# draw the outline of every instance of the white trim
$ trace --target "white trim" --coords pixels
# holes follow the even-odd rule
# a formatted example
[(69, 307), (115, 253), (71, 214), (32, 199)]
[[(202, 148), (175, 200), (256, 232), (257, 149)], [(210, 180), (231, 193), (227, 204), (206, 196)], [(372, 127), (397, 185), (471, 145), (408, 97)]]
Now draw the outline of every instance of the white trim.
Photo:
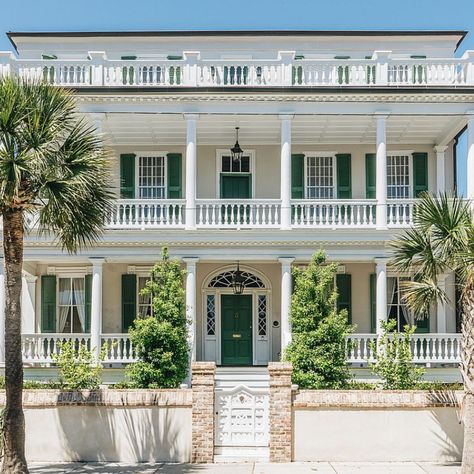
[(304, 199), (308, 199), (307, 176), (308, 158), (317, 157), (325, 158), (330, 157), (332, 158), (333, 178), (333, 198), (327, 200), (337, 199), (337, 152), (329, 152), (319, 151), (317, 152), (303, 152), (304, 156), (304, 181), (303, 185), (304, 195)]
[(146, 198), (141, 198), (138, 196), (139, 190), (139, 175), (140, 169), (139, 165), (140, 157), (163, 157), (164, 161), (164, 195), (163, 199), (168, 199), (168, 157), (169, 151), (146, 151), (144, 152), (135, 152), (135, 199), (148, 199)]
[(57, 267), (47, 266), (47, 275), (55, 275), (66, 278), (83, 277), (87, 274), (92, 274), (92, 265), (90, 266), (65, 266)]
[[(216, 149), (216, 166), (215, 170), (216, 176), (216, 183), (215, 198), (220, 200), (220, 176), (222, 172), (222, 156), (230, 155), (230, 149)], [(249, 150), (244, 150), (244, 156), (249, 156), (249, 173), (251, 177), (251, 184), (252, 194), (251, 199), (255, 199), (256, 181), (256, 164), (255, 166), (256, 152), (254, 148)], [(240, 174), (238, 173), (226, 172), (223, 174)]]

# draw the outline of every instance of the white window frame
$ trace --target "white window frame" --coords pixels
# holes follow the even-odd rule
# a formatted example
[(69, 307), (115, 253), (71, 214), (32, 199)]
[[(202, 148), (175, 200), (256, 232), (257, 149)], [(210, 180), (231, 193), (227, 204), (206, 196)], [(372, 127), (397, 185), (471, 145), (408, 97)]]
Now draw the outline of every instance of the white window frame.
[[(73, 327), (73, 321), (71, 320), (71, 332), (64, 332), (60, 331), (59, 325), (60, 321), (59, 314), (60, 316), (60, 308), (65, 305), (60, 304), (60, 279), (66, 279), (70, 280), (71, 284), (71, 299), (72, 297), (72, 279), (82, 279), (84, 282), (84, 311), (86, 311), (86, 303), (85, 299), (86, 283), (85, 279), (86, 273), (82, 272), (78, 273), (47, 273), (50, 274), (54, 274), (56, 277), (56, 325), (55, 332), (59, 334), (69, 335), (74, 334), (87, 334), (85, 326), (83, 332), (77, 333), (72, 331)], [(73, 307), (71, 300), (68, 306), (71, 308)]]
[[(387, 198), (390, 200), (407, 199), (413, 199), (413, 156), (414, 150), (388, 150), (386, 154), (387, 158), (386, 174), (387, 186), (386, 190), (387, 194)], [(388, 198), (388, 158), (394, 156), (408, 156), (408, 176), (409, 180), (408, 185), (408, 198)]]
[(223, 174), (229, 175), (250, 174), (251, 178), (252, 198), (253, 199), (255, 195), (256, 185), (256, 175), (255, 171), (256, 167), (255, 164), (256, 152), (254, 149), (248, 150), (244, 150), (243, 156), (249, 156), (249, 173), (233, 172), (222, 172), (222, 156), (230, 156), (231, 154), (229, 149), (216, 149), (216, 191), (215, 193), (216, 199), (220, 199), (220, 175)]
[(136, 157), (135, 162), (135, 199), (152, 200), (159, 198), (142, 198), (139, 196), (140, 192), (140, 157), (162, 157), (164, 160), (164, 197), (161, 199), (167, 199), (168, 193), (168, 156), (167, 156), (169, 152), (165, 151), (155, 151), (149, 152), (134, 152)]
[[(311, 199), (316, 201), (323, 200), (337, 200), (337, 160), (336, 158), (337, 152), (331, 151), (315, 151), (311, 152), (303, 152), (304, 156), (304, 199)], [(333, 198), (310, 198), (308, 194), (308, 158), (318, 157), (323, 158), (332, 157), (333, 181)]]

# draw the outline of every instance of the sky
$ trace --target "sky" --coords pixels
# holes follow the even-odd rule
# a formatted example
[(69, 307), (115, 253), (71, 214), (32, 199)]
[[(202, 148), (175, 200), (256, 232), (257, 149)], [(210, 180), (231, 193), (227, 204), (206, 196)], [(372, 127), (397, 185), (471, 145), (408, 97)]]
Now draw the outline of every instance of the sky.
[[(456, 54), (461, 55), (467, 49), (474, 49), (474, 0), (174, 0), (78, 0), (0, 0), (0, 51), (13, 49), (5, 33), (9, 31), (53, 31), (144, 30), (173, 30), (177, 29), (196, 30), (231, 29), (359, 29), (451, 29), (472, 31), (466, 38)], [(464, 135), (458, 144), (458, 187), (460, 192), (464, 192), (466, 175), (466, 140)]]

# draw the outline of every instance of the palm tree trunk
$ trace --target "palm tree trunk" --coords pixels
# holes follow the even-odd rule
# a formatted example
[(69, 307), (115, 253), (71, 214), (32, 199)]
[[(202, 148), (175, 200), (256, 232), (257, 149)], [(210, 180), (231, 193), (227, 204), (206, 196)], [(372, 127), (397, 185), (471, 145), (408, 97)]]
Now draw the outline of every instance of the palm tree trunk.
[(474, 287), (472, 284), (471, 287), (465, 290), (463, 297), (462, 337), (461, 368), (464, 382), (465, 394), (463, 405), (464, 442), (461, 474), (470, 474), (474, 473)]
[(4, 455), (2, 473), (28, 473), (25, 455), (25, 425), (22, 405), (23, 371), (21, 348), (21, 298), (24, 230), (23, 225), (23, 213), (21, 209), (10, 209), (3, 212), (3, 226), (4, 232), (3, 237), (4, 257), (6, 277), (5, 282), (6, 297), (5, 320), (5, 370), (6, 402), (4, 418)]

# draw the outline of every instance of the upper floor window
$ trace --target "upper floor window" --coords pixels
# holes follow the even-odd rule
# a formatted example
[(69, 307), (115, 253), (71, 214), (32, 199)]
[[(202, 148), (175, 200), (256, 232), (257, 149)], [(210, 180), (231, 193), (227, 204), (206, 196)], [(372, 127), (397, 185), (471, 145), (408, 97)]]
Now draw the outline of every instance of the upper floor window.
[(411, 197), (410, 172), (410, 157), (407, 155), (387, 155), (387, 197), (390, 199), (405, 199)]
[(85, 289), (85, 277), (62, 277), (58, 279), (58, 308), (57, 331), (61, 333), (81, 333), (85, 332), (86, 320)]
[(166, 197), (166, 156), (138, 156), (138, 198), (143, 199), (162, 199)]
[(308, 155), (306, 158), (306, 198), (313, 199), (332, 199), (335, 195), (335, 163), (334, 156), (318, 155), (319, 156)]

